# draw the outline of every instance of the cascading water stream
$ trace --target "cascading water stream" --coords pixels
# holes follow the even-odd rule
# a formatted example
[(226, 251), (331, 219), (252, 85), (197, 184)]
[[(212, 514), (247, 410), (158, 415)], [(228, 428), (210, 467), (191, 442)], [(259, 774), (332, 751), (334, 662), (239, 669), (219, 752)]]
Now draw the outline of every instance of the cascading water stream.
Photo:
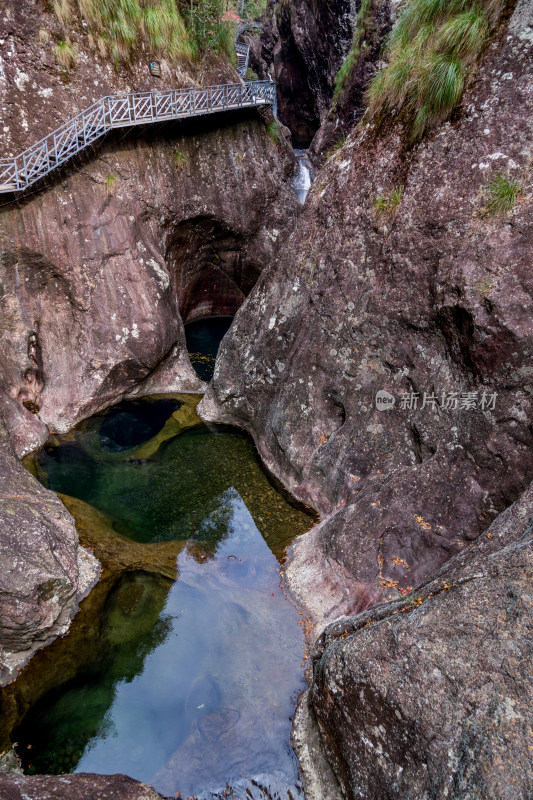
[(298, 164), (298, 168), (292, 183), (292, 187), (300, 203), (304, 204), (313, 179), (313, 175), (307, 156), (307, 150), (303, 149), (295, 149), (294, 151)]

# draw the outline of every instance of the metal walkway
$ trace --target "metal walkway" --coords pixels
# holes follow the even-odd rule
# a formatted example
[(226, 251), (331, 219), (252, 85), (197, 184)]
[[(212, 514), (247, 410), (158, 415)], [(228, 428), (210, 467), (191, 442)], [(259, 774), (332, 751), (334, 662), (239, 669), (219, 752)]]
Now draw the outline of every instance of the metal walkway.
[(248, 69), (249, 57), (250, 50), (249, 46), (243, 43), (236, 42), (235, 46), (237, 57), (237, 66), (236, 70), (240, 77), (244, 78)]
[[(253, 81), (244, 83), (107, 96), (98, 101), (50, 134), (15, 157), (0, 160), (0, 193), (10, 193), (24, 190), (66, 162), (113, 129), (179, 119), (242, 108), (274, 104), (276, 99), (276, 83), (269, 81)], [(246, 53), (246, 67), (249, 58)]]

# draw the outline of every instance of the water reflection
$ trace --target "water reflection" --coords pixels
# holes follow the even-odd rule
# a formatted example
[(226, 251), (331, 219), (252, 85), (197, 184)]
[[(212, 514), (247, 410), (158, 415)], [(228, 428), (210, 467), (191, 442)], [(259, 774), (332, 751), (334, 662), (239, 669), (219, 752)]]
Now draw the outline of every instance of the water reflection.
[[(227, 784), (236, 788), (238, 796), (296, 798), (302, 796), (295, 759), (289, 745), (290, 719), (298, 693), (304, 688), (301, 664), (303, 639), (299, 616), (280, 590), (279, 564), (273, 552), (281, 553), (284, 543), (310, 526), (310, 519), (292, 506), (271, 486), (261, 468), (249, 437), (228, 428), (214, 434), (201, 424), (193, 410), (198, 399), (180, 395), (170, 418), (158, 420), (155, 407), (148, 410), (156, 436), (126, 449), (108, 445), (124, 434), (109, 423), (106, 413), (87, 421), (63, 437), (55, 437), (41, 453), (29, 460), (31, 468), (47, 485), (91, 503), (109, 516), (99, 515), (100, 539), (113, 540), (112, 528), (143, 544), (129, 544), (134, 572), (124, 572), (124, 560), (96, 610), (98, 624), (76, 670), (71, 671), (74, 646), (62, 645), (69, 665), (65, 681), (36, 702), (15, 733), (26, 769), (32, 772), (122, 772), (147, 782), (166, 795), (220, 796)], [(168, 548), (180, 578), (172, 582), (166, 550), (158, 556), (152, 548)], [(144, 427), (143, 413), (136, 409), (137, 421), (120, 410), (126, 425)], [(90, 613), (88, 609), (71, 636), (83, 639), (83, 628)], [(57, 672), (61, 659), (61, 642), (56, 642), (56, 656), (48, 660)], [(139, 571), (144, 547), (146, 551), (146, 571)], [(181, 538), (182, 543), (147, 544)], [(84, 505), (71, 500), (73, 513)], [(124, 539), (120, 554), (129, 549)]]
[[(302, 638), (298, 617), (279, 589), (278, 565), (236, 489), (228, 489), (221, 500), (230, 513), (228, 534), (208, 561), (200, 561), (184, 549), (178, 557), (179, 580), (172, 585), (141, 573), (123, 579), (111, 594), (105, 612), (102, 649), (83, 677), (45, 698), (26, 719), (18, 734), (21, 752), (31, 758), (34, 771), (122, 772), (151, 784), (163, 794), (203, 795), (230, 785), (248, 786), (253, 779), (292, 797), (301, 796), (295, 760), (289, 745), (290, 719), (296, 695), (304, 688), (301, 668)], [(162, 594), (167, 598), (158, 610)]]
[[(136, 448), (117, 450), (109, 446), (109, 427), (106, 414), (93, 417), (66, 435), (52, 438), (44, 449), (25, 462), (46, 486), (58, 492), (80, 498), (111, 517), (116, 531), (140, 542), (149, 542), (190, 539), (208, 543), (212, 550), (227, 535), (229, 510), (224, 500), (226, 490), (233, 486), (246, 504), (257, 526), (273, 550), (279, 553), (287, 540), (308, 529), (310, 519), (288, 504), (270, 483), (262, 470), (250, 437), (240, 431), (220, 426), (207, 428), (195, 414), (198, 396), (182, 396), (179, 405), (154, 438)], [(138, 416), (138, 425), (145, 421)]]

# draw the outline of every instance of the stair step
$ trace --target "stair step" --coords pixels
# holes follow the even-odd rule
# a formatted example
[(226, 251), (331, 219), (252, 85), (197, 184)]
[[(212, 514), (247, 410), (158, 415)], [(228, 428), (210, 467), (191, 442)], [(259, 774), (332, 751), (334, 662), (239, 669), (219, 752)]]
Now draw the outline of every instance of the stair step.
[[(100, 118), (96, 117), (96, 127), (90, 127), (91, 121), (86, 121), (87, 128), (83, 134), (78, 133), (74, 121), (48, 138), (49, 147), (55, 151), (46, 153), (46, 146), (42, 143), (34, 148), (29, 148), (25, 156), (26, 172), (16, 171), (16, 159), (4, 159), (3, 176), (4, 183), (0, 183), (0, 193), (20, 190), (47, 174), (81, 151), (88, 145), (106, 133), (110, 128), (98, 127)], [(254, 93), (242, 92), (242, 84), (228, 85), (225, 87), (212, 87), (211, 94), (202, 92), (199, 96), (195, 94), (197, 87), (189, 91), (189, 102), (183, 107), (174, 106), (163, 100), (161, 113), (156, 113), (152, 117), (152, 101), (148, 105), (142, 97), (137, 99), (133, 96), (133, 109), (136, 103), (141, 110), (138, 119), (125, 118), (112, 123), (112, 128), (131, 127), (159, 121), (170, 120), (249, 106), (269, 104), (270, 100), (255, 97)], [(248, 63), (249, 48), (244, 52), (238, 53), (237, 70), (240, 77), (244, 76)], [(18, 184), (9, 178), (16, 172)], [(118, 108), (124, 110), (125, 106), (120, 104)]]

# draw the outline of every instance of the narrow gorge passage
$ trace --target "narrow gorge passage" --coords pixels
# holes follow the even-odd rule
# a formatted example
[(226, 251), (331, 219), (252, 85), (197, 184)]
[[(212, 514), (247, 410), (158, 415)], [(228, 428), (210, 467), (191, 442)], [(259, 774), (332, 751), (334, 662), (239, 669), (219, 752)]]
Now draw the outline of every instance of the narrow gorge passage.
[(185, 333), (189, 358), (198, 376), (205, 381), (209, 381), (213, 376), (218, 349), (222, 339), (229, 330), (233, 317), (217, 316), (193, 321), (185, 324)]
[[(483, 800), (523, 800), (532, 797), (533, 366), (533, 0), (53, 0), (2, 0), (0, 15), (0, 187), (7, 188), (0, 210), (0, 800)], [(101, 98), (110, 98), (119, 129), (97, 139)], [(12, 195), (12, 177), (39, 181), (23, 196)], [(162, 119), (186, 97), (192, 119)], [(44, 139), (21, 166), (17, 156), (52, 130), (61, 140)], [(81, 115), (90, 147), (66, 124)], [(248, 108), (224, 107), (229, 86), (234, 97)], [(255, 103), (253, 87), (264, 85), (264, 102)]]

